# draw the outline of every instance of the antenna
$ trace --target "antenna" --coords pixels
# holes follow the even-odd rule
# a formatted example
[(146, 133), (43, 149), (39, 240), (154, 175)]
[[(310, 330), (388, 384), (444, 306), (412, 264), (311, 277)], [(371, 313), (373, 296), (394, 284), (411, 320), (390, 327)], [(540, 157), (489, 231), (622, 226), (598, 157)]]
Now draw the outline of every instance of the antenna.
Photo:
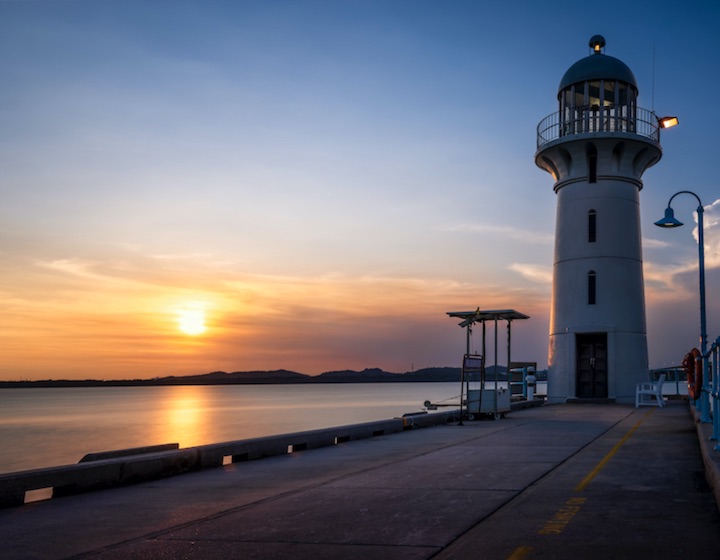
[(656, 59), (655, 42), (653, 42), (652, 59), (652, 97), (651, 110), (653, 114), (654, 112), (655, 90), (655, 63)]

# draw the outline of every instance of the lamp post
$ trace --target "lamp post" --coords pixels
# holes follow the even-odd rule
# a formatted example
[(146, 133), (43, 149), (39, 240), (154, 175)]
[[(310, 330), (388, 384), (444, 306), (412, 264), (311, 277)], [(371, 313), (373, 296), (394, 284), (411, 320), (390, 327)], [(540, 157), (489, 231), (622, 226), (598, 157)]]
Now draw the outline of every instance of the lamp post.
[(676, 219), (671, 204), (673, 199), (680, 194), (689, 194), (695, 197), (698, 203), (697, 211), (698, 219), (698, 239), (699, 261), (699, 281), (700, 303), (700, 335), (701, 351), (703, 363), (703, 386), (701, 392), (700, 402), (701, 422), (709, 422), (709, 404), (707, 391), (708, 387), (707, 385), (708, 381), (705, 368), (707, 348), (706, 309), (705, 298), (705, 277), (704, 254), (704, 234), (703, 217), (704, 209), (701, 200), (695, 193), (686, 190), (677, 192), (670, 198), (666, 209), (664, 218), (655, 222), (655, 225), (665, 228), (675, 228), (683, 225), (683, 223)]

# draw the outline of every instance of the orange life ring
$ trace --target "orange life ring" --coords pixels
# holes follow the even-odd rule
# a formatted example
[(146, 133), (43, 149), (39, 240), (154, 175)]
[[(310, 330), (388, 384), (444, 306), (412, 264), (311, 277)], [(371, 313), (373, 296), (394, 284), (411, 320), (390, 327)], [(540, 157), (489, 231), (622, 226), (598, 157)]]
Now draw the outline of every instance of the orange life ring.
[(701, 354), (697, 348), (693, 348), (684, 358), (682, 364), (686, 374), (688, 390), (688, 396), (693, 400), (700, 398), (703, 380), (703, 372)]

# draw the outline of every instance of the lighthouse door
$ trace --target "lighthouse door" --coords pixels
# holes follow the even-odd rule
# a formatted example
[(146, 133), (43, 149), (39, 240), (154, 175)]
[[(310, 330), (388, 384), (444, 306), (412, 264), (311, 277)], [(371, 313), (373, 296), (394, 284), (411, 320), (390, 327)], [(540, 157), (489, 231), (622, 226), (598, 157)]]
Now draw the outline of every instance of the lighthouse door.
[(607, 346), (607, 333), (594, 333), (592, 334), (578, 334), (576, 338), (576, 354), (577, 358), (576, 381), (576, 394), (578, 398), (608, 398)]

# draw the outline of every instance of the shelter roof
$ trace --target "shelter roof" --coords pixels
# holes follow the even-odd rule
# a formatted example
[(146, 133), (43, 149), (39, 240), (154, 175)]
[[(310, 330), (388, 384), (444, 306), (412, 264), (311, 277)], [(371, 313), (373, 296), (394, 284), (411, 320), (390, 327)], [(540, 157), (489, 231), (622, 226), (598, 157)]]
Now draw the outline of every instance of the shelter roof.
[(464, 320), (459, 325), (463, 327), (476, 322), (481, 322), (499, 320), (508, 320), (506, 321), (529, 319), (529, 316), (514, 310), (481, 310), (478, 308), (474, 311), (468, 311), (446, 312), (451, 317), (459, 318)]

